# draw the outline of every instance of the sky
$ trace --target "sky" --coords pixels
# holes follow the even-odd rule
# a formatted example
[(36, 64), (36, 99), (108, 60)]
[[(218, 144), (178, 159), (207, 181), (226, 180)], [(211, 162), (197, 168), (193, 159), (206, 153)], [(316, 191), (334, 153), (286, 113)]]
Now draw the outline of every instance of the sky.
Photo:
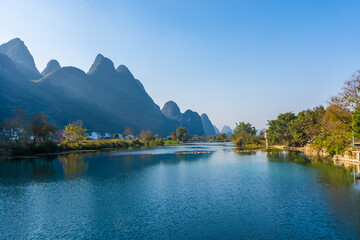
[(62, 66), (75, 66), (87, 72), (99, 52), (113, 61), (116, 67), (121, 64), (126, 65), (136, 78), (140, 80), (153, 100), (161, 107), (169, 100), (175, 101), (183, 112), (190, 108), (200, 114), (207, 113), (210, 119), (219, 129), (225, 124), (233, 128), (236, 122), (250, 122), (258, 128), (265, 128), (268, 120), (275, 119), (279, 113), (290, 112), (297, 112), (320, 105), (326, 105), (330, 97), (338, 93), (343, 85), (360, 66), (360, 1), (316, 0), (261, 0), (236, 1), (150, 0), (111, 1), (107, 0), (10, 0), (0, 0), (0, 44), (17, 37), (23, 40), (32, 54), (38, 69), (42, 71), (50, 59), (57, 59)]

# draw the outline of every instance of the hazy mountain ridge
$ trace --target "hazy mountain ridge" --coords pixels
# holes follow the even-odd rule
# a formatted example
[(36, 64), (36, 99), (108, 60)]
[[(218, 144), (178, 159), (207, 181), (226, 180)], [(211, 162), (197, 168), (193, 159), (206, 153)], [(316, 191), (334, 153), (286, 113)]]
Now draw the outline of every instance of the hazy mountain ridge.
[(180, 109), (177, 104), (173, 101), (167, 101), (164, 105), (161, 111), (168, 119), (175, 121), (177, 126), (183, 125), (188, 128), (190, 134), (202, 136), (200, 135), (216, 135), (215, 130), (209, 118), (205, 113), (200, 116), (197, 112), (190, 110), (185, 111), (185, 113), (181, 113)]
[(208, 135), (212, 136), (216, 135), (216, 133), (214, 127), (212, 123), (207, 115), (208, 114), (203, 113), (201, 116), (201, 118), (202, 122), (205, 135)]
[(23, 76), (29, 79), (37, 79), (41, 77), (41, 75), (36, 67), (35, 62), (27, 47), (25, 45), (23, 41), (18, 38), (15, 38), (6, 43), (0, 45), (0, 53), (7, 55), (14, 63)]
[(60, 129), (71, 121), (82, 120), (86, 128), (90, 130), (105, 132), (121, 132), (129, 125), (137, 134), (142, 130), (150, 129), (155, 133), (165, 136), (175, 131), (177, 126), (182, 124), (187, 127), (191, 135), (215, 135), (209, 126), (212, 125), (209, 119), (205, 120), (205, 129), (202, 119), (198, 113), (191, 110), (182, 113), (176, 103), (172, 101), (167, 103), (162, 110), (147, 93), (142, 83), (134, 77), (130, 70), (124, 65), (120, 65), (116, 68), (111, 60), (98, 53), (87, 73), (73, 66), (61, 67), (57, 60), (50, 60), (41, 74), (36, 68), (34, 59), (21, 39), (14, 39), (1, 45), (0, 50), (5, 53), (0, 55), (0, 81), (1, 85), (0, 96), (1, 103), (0, 112), (0, 121), (4, 120), (11, 115), (16, 106), (22, 107), (30, 114), (43, 111), (48, 116), (49, 120), (56, 123)]
[(233, 131), (230, 127), (225, 125), (225, 127), (224, 125), (221, 131), (221, 133), (224, 133), (228, 136), (232, 134), (233, 132)]
[(41, 72), (41, 75), (44, 76), (55, 71), (60, 69), (61, 67), (58, 61), (54, 59), (50, 60), (47, 64), (46, 68)]
[[(111, 60), (99, 54), (96, 58), (88, 73), (74, 67), (63, 67), (55, 60), (50, 61), (43, 72), (44, 76), (40, 75), (30, 53), (20, 39), (16, 39), (1, 45), (1, 49), (10, 55), (0, 54), (0, 77), (2, 87), (0, 93), (2, 104), (0, 111), (0, 120), (4, 120), (12, 114), (13, 109), (17, 106), (21, 106), (30, 114), (36, 112), (43, 112), (61, 128), (70, 122), (80, 119), (88, 129), (99, 131), (123, 131), (126, 126), (133, 128), (135, 132), (150, 129), (154, 132), (165, 135), (171, 133), (173, 124), (164, 117), (159, 108), (147, 93), (139, 80), (135, 79), (126, 66), (120, 65), (116, 71)], [(22, 70), (24, 64), (31, 67), (35, 74), (31, 76)], [(25, 54), (12, 54), (17, 51)], [(17, 50), (12, 52), (14, 44)], [(37, 78), (33, 79), (36, 74)]]

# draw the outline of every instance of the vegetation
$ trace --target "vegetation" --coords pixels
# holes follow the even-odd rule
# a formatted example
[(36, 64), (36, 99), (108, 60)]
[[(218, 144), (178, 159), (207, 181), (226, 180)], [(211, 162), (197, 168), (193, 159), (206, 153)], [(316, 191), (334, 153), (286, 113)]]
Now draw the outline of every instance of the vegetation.
[(56, 150), (57, 146), (53, 142), (56, 136), (57, 129), (56, 126), (47, 122), (47, 117), (42, 113), (34, 114), (28, 119), (24, 110), (18, 107), (14, 111), (14, 115), (3, 122), (0, 126), (0, 155), (6, 156), (7, 155), (14, 156), (35, 154), (42, 153), (48, 153)]
[(68, 124), (69, 125), (65, 126), (65, 130), (63, 134), (63, 136), (65, 139), (65, 141), (71, 141), (73, 142), (82, 141), (86, 139), (88, 135), (86, 132), (87, 130), (82, 127), (83, 125), (82, 121), (79, 121)]
[(235, 145), (246, 149), (258, 149), (262, 147), (265, 143), (265, 141), (264, 134), (257, 135), (257, 129), (249, 123), (248, 123), (241, 122), (236, 124), (236, 127), (233, 134), (231, 136)]
[(269, 127), (266, 132), (267, 138), (270, 144), (278, 144), (301, 147), (309, 143), (314, 149), (325, 149), (330, 155), (340, 154), (344, 154), (346, 150), (351, 150), (353, 139), (360, 137), (360, 71), (357, 71), (349, 81), (345, 82), (345, 86), (337, 96), (331, 98), (327, 107), (319, 106), (312, 109), (305, 110), (300, 112), (296, 115), (292, 113), (288, 113), (280, 114), (276, 120), (272, 120), (268, 122)]
[(220, 142), (227, 142), (228, 140), (228, 138), (226, 134), (224, 133), (217, 135), (215, 139), (215, 141)]
[(177, 140), (180, 141), (188, 141), (190, 139), (190, 135), (188, 134), (188, 130), (187, 128), (182, 126), (181, 124), (180, 127), (177, 128), (176, 131)]
[[(42, 113), (33, 114), (28, 119), (24, 110), (20, 108), (15, 108), (13, 116), (7, 119), (0, 126), (0, 156), (27, 156), (31, 155), (53, 153), (76, 150), (97, 150), (111, 148), (119, 148), (140, 147), (145, 145), (152, 146), (159, 146), (164, 145), (164, 141), (153, 134), (150, 130), (144, 131), (140, 134), (142, 140), (136, 139), (127, 140), (123, 139), (119, 139), (119, 134), (114, 134), (112, 139), (91, 140), (87, 139), (88, 134), (86, 133), (87, 129), (83, 128), (83, 121), (77, 121), (69, 124), (62, 130), (58, 131), (57, 127), (47, 122), (47, 117)], [(133, 132), (131, 128), (128, 128), (124, 131), (129, 134)]]

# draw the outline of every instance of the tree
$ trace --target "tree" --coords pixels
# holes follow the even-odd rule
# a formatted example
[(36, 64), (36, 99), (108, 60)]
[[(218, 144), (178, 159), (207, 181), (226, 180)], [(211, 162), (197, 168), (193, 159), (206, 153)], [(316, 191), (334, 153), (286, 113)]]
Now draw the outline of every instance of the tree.
[(120, 137), (118, 133), (114, 133), (113, 135), (113, 139), (119, 139), (119, 137)]
[(276, 120), (272, 120), (268, 121), (269, 128), (266, 132), (267, 134), (267, 138), (270, 144), (285, 144), (287, 145), (291, 143), (293, 137), (291, 133), (290, 123), (294, 120), (296, 119), (296, 117), (294, 113), (288, 112), (289, 113), (281, 114), (279, 115)]
[(291, 145), (298, 146), (303, 146), (306, 144), (314, 141), (316, 136), (320, 135), (322, 122), (325, 112), (324, 106), (320, 106), (313, 109), (304, 110), (298, 114), (295, 120), (290, 123), (290, 129), (292, 137)]
[(141, 139), (145, 141), (145, 142), (149, 142), (155, 139), (154, 138), (152, 131), (151, 133), (151, 130), (143, 131), (145, 130), (141, 131), (140, 135)]
[(352, 76), (349, 80), (345, 82), (345, 85), (340, 93), (336, 96), (331, 99), (331, 103), (333, 104), (342, 105), (346, 108), (350, 108), (350, 110), (359, 109), (360, 105), (360, 70), (357, 70)]
[(47, 121), (47, 117), (46, 115), (42, 113), (37, 113), (39, 114), (34, 114), (30, 117), (29, 124), (29, 134), (33, 137), (33, 141), (34, 143), (39, 142), (46, 141), (54, 139), (57, 129), (56, 125), (50, 125)]
[(236, 128), (234, 130), (234, 135), (236, 136), (238, 132), (245, 131), (247, 133), (248, 133), (252, 135), (256, 135), (257, 131), (255, 127), (254, 126), (253, 127), (251, 123), (239, 122), (240, 123), (236, 123)]
[(170, 135), (170, 136), (172, 140), (176, 140), (177, 137), (175, 132), (171, 132)]
[(133, 135), (134, 134), (133, 129), (129, 128), (131, 127), (126, 127), (123, 133), (125, 133), (123, 134), (127, 136), (128, 135)]
[(328, 106), (324, 115), (323, 120), (321, 124), (321, 132), (315, 138), (313, 146), (319, 149), (326, 149), (328, 153), (332, 155), (337, 154), (342, 154), (346, 149), (349, 145), (352, 137), (352, 132), (348, 125), (352, 125), (352, 116), (350, 110), (342, 107), (342, 105), (331, 104), (333, 105)]
[(226, 142), (227, 141), (227, 137), (226, 133), (222, 133), (218, 135), (217, 136), (215, 140), (217, 141)]
[(179, 126), (176, 130), (176, 135), (179, 141), (187, 141), (190, 137), (188, 133), (187, 134), (188, 129), (187, 128), (182, 126), (181, 124), (180, 127)]
[(65, 125), (64, 135), (63, 135), (66, 140), (69, 141), (80, 141), (85, 140), (88, 135), (86, 132), (88, 130), (83, 128), (83, 124), (80, 120), (69, 124), (66, 127)]

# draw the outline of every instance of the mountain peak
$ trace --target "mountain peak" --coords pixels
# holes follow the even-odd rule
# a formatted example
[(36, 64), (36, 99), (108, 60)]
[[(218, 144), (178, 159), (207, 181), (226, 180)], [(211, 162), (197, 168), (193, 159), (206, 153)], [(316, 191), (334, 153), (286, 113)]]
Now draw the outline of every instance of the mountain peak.
[(119, 65), (116, 70), (118, 71), (116, 72), (118, 72), (124, 76), (132, 78), (134, 78), (133, 74), (130, 71), (125, 65)]
[(46, 75), (57, 70), (61, 68), (61, 67), (58, 61), (54, 59), (53, 59), (49, 61), (46, 67), (41, 73), (41, 75), (45, 76)]
[(181, 113), (180, 109), (177, 104), (173, 101), (169, 101), (165, 103), (161, 111), (167, 118), (172, 119), (173, 119), (181, 115)]
[(33, 79), (37, 79), (41, 77), (40, 73), (39, 72), (36, 67), (34, 60), (28, 49), (24, 43), (20, 38), (15, 38), (1, 45), (0, 46), (0, 53), (2, 53), (8, 56), (15, 64), (18, 69), (26, 78)]
[(225, 133), (226, 135), (230, 135), (234, 132), (233, 131), (229, 126), (225, 125), (224, 126), (222, 129), (221, 133)]
[(95, 59), (94, 62), (88, 72), (89, 76), (90, 75), (98, 73), (110, 72), (110, 73), (115, 71), (114, 65), (112, 61), (101, 54), (98, 54)]
[(204, 130), (205, 135), (212, 135), (210, 136), (216, 135), (216, 132), (213, 125), (210, 120), (206, 113), (203, 113), (201, 116), (201, 118)]

